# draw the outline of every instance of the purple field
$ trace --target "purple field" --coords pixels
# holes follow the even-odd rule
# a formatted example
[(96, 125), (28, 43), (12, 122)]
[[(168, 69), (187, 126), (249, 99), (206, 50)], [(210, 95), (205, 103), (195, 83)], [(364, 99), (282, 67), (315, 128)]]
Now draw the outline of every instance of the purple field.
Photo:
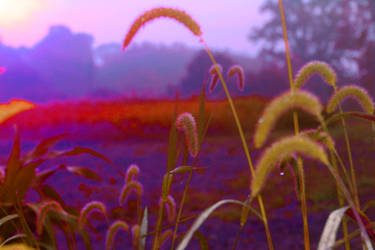
[[(120, 133), (115, 127), (103, 123), (90, 126), (81, 124), (65, 127), (21, 131), (22, 152), (25, 153), (38, 143), (34, 134), (38, 134), (40, 139), (65, 133), (71, 133), (56, 145), (55, 149), (61, 150), (79, 146), (88, 147), (104, 155), (124, 172), (130, 164), (137, 164), (140, 169), (139, 181), (143, 184), (144, 190), (142, 201), (142, 208), (147, 207), (149, 212), (149, 232), (154, 229), (161, 192), (162, 178), (166, 170), (167, 160), (168, 135), (164, 130), (165, 139), (125, 138), (115, 140), (102, 137), (95, 138), (95, 134), (99, 131), (114, 135)], [(204, 171), (194, 172), (182, 218), (197, 215), (209, 206), (222, 199), (230, 199), (245, 200), (249, 194), (249, 170), (238, 136), (234, 135), (219, 136), (215, 132), (214, 135), (208, 135), (203, 144), (195, 166), (204, 168)], [(101, 159), (88, 155), (71, 156), (48, 161), (41, 166), (39, 171), (57, 166), (61, 164), (87, 167), (100, 175), (101, 181), (89, 180), (64, 171), (58, 172), (47, 180), (46, 184), (52, 186), (60, 194), (66, 205), (79, 209), (92, 200), (98, 200), (106, 204), (110, 220), (122, 219), (131, 225), (136, 224), (136, 201), (133, 195), (123, 206), (119, 206), (118, 199), (124, 180), (113, 167)], [(280, 249), (300, 249), (304, 246), (300, 204), (295, 195), (293, 179), (289, 171), (282, 175), (276, 171), (272, 175), (263, 194), (274, 244)], [(326, 168), (306, 160), (306, 167), (310, 233), (312, 248), (316, 248), (328, 214), (334, 209), (338, 208), (333, 179)], [(206, 238), (211, 249), (228, 249), (232, 247), (239, 228), (240, 207), (230, 205), (221, 207), (203, 225), (199, 230)], [(237, 249), (268, 249), (262, 221), (251, 215), (241, 234)], [(90, 234), (95, 249), (103, 249), (106, 230), (108, 226), (102, 215), (92, 214)], [(365, 164), (357, 170), (359, 174), (359, 185), (364, 205), (366, 200), (375, 199), (371, 192), (375, 184), (363, 174), (369, 168)], [(11, 147), (12, 129), (2, 131), (3, 138), (0, 142), (1, 155), (0, 160), (5, 165)], [(187, 175), (175, 178), (171, 191), (178, 205), (181, 198)], [(361, 157), (354, 158), (356, 162), (366, 163), (365, 157), (371, 157), (373, 148), (356, 146), (356, 140), (353, 144), (353, 154)], [(129, 233), (120, 232), (115, 240), (117, 249), (131, 246)], [(251, 154), (254, 164), (259, 156), (259, 151), (252, 151), (250, 136), (248, 139)], [(60, 249), (66, 249), (64, 236), (58, 233), (58, 244)], [(190, 221), (180, 224), (179, 233), (185, 232), (192, 223)], [(29, 192), (26, 200), (36, 201), (39, 199), (37, 193)], [(200, 248), (197, 239), (192, 239), (189, 249)], [(370, 126), (357, 124), (364, 133)], [(77, 243), (80, 249), (85, 246), (77, 235)], [(166, 250), (170, 244), (170, 239), (164, 246)], [(371, 138), (361, 143), (371, 142)], [(151, 236), (146, 243), (151, 244)], [(192, 164), (191, 157), (187, 164)], [(85, 133), (81, 139), (80, 133)], [(343, 144), (340, 138), (339, 145)]]

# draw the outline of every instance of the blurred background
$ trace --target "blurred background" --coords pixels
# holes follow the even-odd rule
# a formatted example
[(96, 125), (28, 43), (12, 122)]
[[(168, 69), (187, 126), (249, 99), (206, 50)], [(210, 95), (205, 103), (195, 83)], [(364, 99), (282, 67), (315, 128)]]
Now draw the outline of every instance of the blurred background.
[[(180, 24), (166, 19), (156, 20), (140, 30), (127, 52), (121, 51), (121, 43), (133, 20), (147, 9), (159, 6), (170, 6), (185, 10), (201, 25), (203, 36), (210, 48), (215, 51), (218, 62), (222, 64), (225, 72), (234, 62), (245, 68), (246, 80), (244, 92), (238, 92), (234, 83), (229, 85), (234, 96), (254, 94), (271, 97), (289, 88), (279, 13), (276, 0), (230, 1), (208, 0), (200, 4), (185, 0), (176, 2), (171, 0), (124, 1), (116, 0), (105, 1), (41, 0), (0, 0), (0, 65), (7, 70), (0, 78), (0, 100), (5, 102), (12, 98), (22, 98), (39, 103), (52, 102), (57, 100), (130, 98), (172, 98), (178, 93), (183, 99), (199, 94), (202, 84), (208, 77), (207, 71), (211, 64), (198, 39)], [(284, 4), (294, 73), (305, 63), (311, 60), (322, 60), (332, 65), (338, 74), (339, 84), (356, 83), (366, 88), (371, 94), (375, 95), (375, 3), (371, 0), (333, 0), (328, 2), (323, 0), (284, 0)], [(323, 84), (315, 83), (308, 86), (325, 101), (332, 91)], [(219, 88), (210, 97), (223, 97)], [(319, 78), (313, 78), (313, 82), (320, 82)]]

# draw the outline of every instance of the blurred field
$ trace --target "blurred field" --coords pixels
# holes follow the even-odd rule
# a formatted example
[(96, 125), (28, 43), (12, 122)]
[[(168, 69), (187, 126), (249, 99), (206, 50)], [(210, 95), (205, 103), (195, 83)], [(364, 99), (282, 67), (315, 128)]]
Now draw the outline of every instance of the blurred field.
[[(13, 126), (17, 125), (21, 133), (22, 152), (26, 152), (42, 139), (68, 132), (68, 136), (56, 145), (56, 149), (62, 150), (79, 145), (91, 148), (103, 154), (111, 160), (123, 171), (132, 163), (138, 164), (141, 170), (139, 179), (144, 186), (143, 206), (149, 207), (152, 226), (156, 219), (161, 185), (167, 161), (168, 134), (176, 107), (178, 113), (185, 112), (198, 113), (199, 99), (176, 102), (167, 100), (89, 101), (45, 104), (19, 114), (5, 122), (0, 129), (0, 163), (5, 165), (14, 135)], [(206, 103), (207, 112), (212, 115), (207, 137), (203, 144), (196, 166), (205, 167), (205, 171), (194, 175), (184, 211), (185, 216), (196, 215), (218, 200), (227, 198), (245, 200), (249, 192), (250, 175), (248, 167), (227, 101), (210, 101)], [(88, 167), (99, 174), (101, 181), (86, 180), (81, 177), (64, 172), (58, 173), (50, 178), (47, 183), (57, 191), (68, 205), (79, 208), (91, 200), (101, 200), (108, 206), (110, 219), (124, 219), (131, 224), (135, 223), (136, 203), (133, 196), (125, 206), (118, 205), (118, 195), (123, 184), (123, 180), (114, 169), (101, 160), (85, 155), (75, 157), (67, 157), (46, 162), (40, 169), (45, 169), (62, 164)], [(280, 175), (280, 171), (274, 171), (269, 180), (263, 194), (270, 221), (271, 229), (275, 242), (279, 242), (279, 249), (300, 249), (303, 245), (302, 222), (299, 210), (299, 202), (296, 198), (293, 173), (285, 171), (284, 175)], [(328, 214), (337, 207), (335, 183), (325, 167), (313, 161), (306, 160), (305, 165), (310, 228), (313, 249), (316, 246)], [(375, 185), (373, 178), (375, 171), (372, 165), (375, 150), (373, 146), (374, 134), (368, 122), (351, 120), (349, 128), (362, 205), (375, 198), (373, 192)], [(220, 209), (199, 229), (207, 238), (210, 246), (214, 249), (229, 249), (232, 245), (237, 232), (240, 211), (238, 207), (228, 206)], [(269, 100), (258, 96), (234, 99), (243, 126), (254, 164), (260, 156), (260, 151), (253, 148), (252, 138), (255, 122)], [(251, 216), (240, 238), (239, 249), (266, 249), (266, 241), (262, 222)], [(92, 218), (91, 235), (96, 249), (103, 249), (106, 223), (100, 215)], [(279, 136), (293, 133), (290, 112), (282, 118), (268, 141), (269, 144)], [(346, 162), (345, 144), (340, 126), (334, 125), (329, 128), (337, 143), (339, 153)], [(181, 198), (185, 181), (182, 176), (173, 183), (172, 193), (178, 202)], [(300, 114), (302, 127), (312, 128), (315, 124), (311, 117)], [(129, 246), (128, 238), (119, 237), (115, 244), (119, 248)], [(29, 200), (38, 199), (35, 194), (29, 193)], [(187, 229), (190, 223), (185, 223), (180, 228)], [(197, 246), (197, 242), (192, 241), (192, 247)], [(60, 244), (65, 245), (62, 237)], [(188, 164), (193, 164), (189, 158)]]

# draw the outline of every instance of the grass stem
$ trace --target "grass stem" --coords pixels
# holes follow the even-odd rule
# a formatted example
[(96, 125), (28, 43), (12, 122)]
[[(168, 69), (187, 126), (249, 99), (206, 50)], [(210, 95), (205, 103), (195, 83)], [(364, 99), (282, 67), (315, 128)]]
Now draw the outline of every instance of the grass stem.
[[(300, 179), (301, 187), (300, 193), (301, 201), (301, 210), (303, 219), (304, 237), (305, 246), (305, 250), (310, 250), (309, 228), (308, 225), (307, 212), (306, 197), (305, 190), (304, 175), (302, 159), (299, 156), (297, 160), (298, 166), (298, 175)], [(289, 45), (288, 41), (287, 30), (284, 11), (283, 7), (282, 0), (278, 1), (282, 26), (284, 43), (285, 43), (286, 57), (287, 66), (288, 70), (288, 75), (290, 87), (290, 91), (294, 91), (293, 82), (293, 77)], [(299, 133), (298, 116), (296, 112), (293, 112), (293, 121), (295, 133), (297, 136)]]
[[(223, 77), (221, 72), (217, 70), (218, 71), (218, 75), (222, 84), (222, 86), (224, 90), (233, 115), (235, 120), (236, 125), (238, 129), (242, 144), (244, 152), (246, 156), (249, 165), (251, 176), (255, 175), (254, 174), (254, 169), (249, 152), (249, 151), (245, 138), (242, 128), (241, 124), (238, 117), (237, 112), (234, 105), (226, 83)], [(258, 201), (262, 216), (265, 228), (268, 246), (270, 250), (273, 250), (274, 248), (271, 235), (269, 228), (267, 217), (262, 198), (259, 194), (258, 197)], [(202, 38), (201, 41), (203, 44), (211, 60), (214, 65), (217, 65), (216, 61), (214, 58), (212, 53)]]

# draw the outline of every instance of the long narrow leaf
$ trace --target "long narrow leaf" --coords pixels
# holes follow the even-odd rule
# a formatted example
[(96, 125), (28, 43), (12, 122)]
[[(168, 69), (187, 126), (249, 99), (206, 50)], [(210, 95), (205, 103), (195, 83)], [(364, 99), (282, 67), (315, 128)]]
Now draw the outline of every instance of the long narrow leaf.
[(203, 250), (209, 250), (209, 246), (208, 245), (207, 240), (204, 236), (203, 234), (198, 231), (197, 230), (194, 234), (194, 235), (198, 240), (200, 245), (200, 249)]
[(177, 248), (177, 250), (182, 250), (186, 248), (191, 239), (194, 234), (202, 224), (214, 210), (223, 205), (227, 203), (238, 204), (242, 206), (245, 205), (241, 202), (236, 200), (221, 200), (203, 211), (195, 221)]
[(145, 248), (146, 241), (146, 237), (148, 230), (148, 211), (147, 206), (144, 210), (144, 212), (141, 224), (140, 233), (140, 239), (139, 250), (144, 250)]
[(26, 162), (30, 161), (35, 160), (45, 155), (50, 149), (52, 147), (56, 145), (56, 143), (67, 136), (67, 134), (62, 134), (64, 135), (60, 135), (48, 138), (41, 141), (35, 148), (35, 149), (30, 152), (22, 157), (22, 162)]
[(14, 179), (17, 174), (18, 171), (21, 166), (20, 159), (20, 136), (17, 128), (16, 131), (15, 140), (13, 144), (13, 145), (7, 165), (6, 173), (6, 177), (5, 181), (6, 185), (9, 185), (13, 183)]
[[(335, 210), (331, 212), (327, 220), (321, 237), (319, 242), (318, 249), (319, 250), (329, 250), (333, 249), (334, 244), (335, 244), (338, 228), (344, 215), (351, 209), (349, 208), (351, 207), (348, 206)], [(372, 250), (373, 249), (371, 243), (371, 242), (366, 240), (366, 245), (368, 250)]]
[(0, 227), (5, 223), (9, 221), (19, 217), (19, 215), (17, 214), (11, 214), (9, 215), (8, 215), (0, 219)]
[(27, 236), (27, 235), (23, 233), (19, 233), (19, 234), (14, 235), (10, 237), (3, 241), (0, 245), (0, 247), (2, 247), (11, 241), (21, 238), (26, 238)]
[(95, 180), (100, 181), (102, 180), (100, 176), (96, 173), (90, 169), (85, 167), (75, 166), (66, 166), (66, 170), (77, 175), (85, 177), (85, 178)]

